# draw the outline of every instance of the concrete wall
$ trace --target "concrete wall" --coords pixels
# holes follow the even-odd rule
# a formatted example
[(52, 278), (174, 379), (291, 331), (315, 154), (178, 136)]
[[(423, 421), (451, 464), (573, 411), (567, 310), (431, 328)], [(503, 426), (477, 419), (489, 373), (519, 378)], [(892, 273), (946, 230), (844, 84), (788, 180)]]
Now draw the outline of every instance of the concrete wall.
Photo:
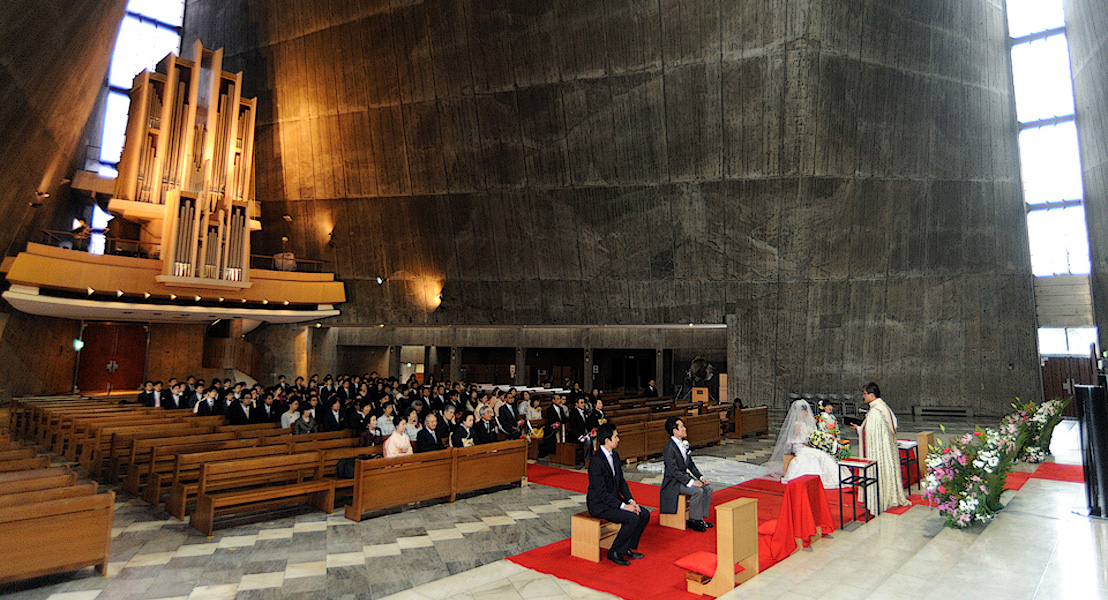
[(348, 300), (336, 325), (468, 325), (729, 323), (728, 362), (747, 369), (731, 379), (732, 395), (781, 406), (788, 391), (849, 389), (874, 378), (913, 403), (972, 405), (982, 412), (998, 412), (1015, 397), (1040, 397), (1032, 284), (1018, 177), (1003, 10), (1001, 0), (888, 1), (785, 0), (761, 3), (664, 0), (624, 3), (595, 0), (351, 2), (190, 1), (184, 37), (225, 49), (227, 64), (245, 71), (247, 91), (259, 97), (257, 176), (265, 229), (253, 239), (259, 252), (276, 252), (282, 234), (299, 255), (330, 260), (347, 285)]
[(1094, 321), (1098, 327), (1100, 349), (1108, 348), (1108, 232), (1108, 151), (1103, 142), (1108, 135), (1108, 42), (1103, 33), (1108, 22), (1103, 3), (1090, 0), (1066, 0), (1065, 5), (1068, 37), (1070, 49), (1082, 165), (1086, 212), (1092, 266), (1091, 283)]

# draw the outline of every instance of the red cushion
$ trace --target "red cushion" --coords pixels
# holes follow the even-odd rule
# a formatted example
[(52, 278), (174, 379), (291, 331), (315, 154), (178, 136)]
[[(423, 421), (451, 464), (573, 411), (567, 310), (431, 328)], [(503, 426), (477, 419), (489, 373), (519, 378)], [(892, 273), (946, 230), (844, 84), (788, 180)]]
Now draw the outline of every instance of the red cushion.
[(778, 522), (775, 518), (774, 520), (769, 520), (759, 525), (758, 530), (758, 534), (761, 535), (773, 536), (776, 533)]
[[(675, 561), (675, 565), (683, 569), (709, 577), (714, 577), (717, 564), (717, 554), (705, 551), (698, 551)], [(745, 569), (736, 563), (734, 573), (739, 573)]]

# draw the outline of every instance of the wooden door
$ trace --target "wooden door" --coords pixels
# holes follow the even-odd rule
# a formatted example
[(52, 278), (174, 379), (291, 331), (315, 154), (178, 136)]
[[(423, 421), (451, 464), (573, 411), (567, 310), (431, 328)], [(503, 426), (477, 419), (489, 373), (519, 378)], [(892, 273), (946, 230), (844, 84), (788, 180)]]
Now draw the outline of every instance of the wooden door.
[[(1092, 359), (1084, 357), (1046, 357), (1042, 367), (1042, 375), (1044, 390), (1044, 399), (1072, 397), (1074, 393), (1073, 386), (1081, 384), (1096, 384), (1096, 372)], [(1065, 416), (1077, 416), (1072, 402), (1066, 408), (1064, 412)]]
[(144, 382), (147, 347), (147, 326), (140, 324), (112, 323), (87, 323), (83, 325), (82, 338), (84, 346), (79, 353), (76, 385), (82, 393), (101, 392), (115, 390), (137, 390)]

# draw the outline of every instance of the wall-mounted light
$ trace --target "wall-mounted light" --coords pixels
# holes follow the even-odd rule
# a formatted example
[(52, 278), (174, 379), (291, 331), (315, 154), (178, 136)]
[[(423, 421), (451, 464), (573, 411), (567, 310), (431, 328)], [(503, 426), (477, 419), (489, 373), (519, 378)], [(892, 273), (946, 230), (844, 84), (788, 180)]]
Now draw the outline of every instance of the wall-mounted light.
[(118, 291), (116, 293), (117, 297), (121, 297), (123, 294), (124, 293), (120, 290), (116, 290)]
[(385, 280), (382, 276), (377, 276), (375, 280), (378, 286), (379, 285), (383, 285), (383, 284)]
[(317, 329), (322, 327), (321, 323), (316, 323), (315, 326)]
[(91, 296), (95, 291), (93, 288), (89, 287), (87, 287), (87, 294)]
[(287, 300), (286, 300), (282, 303), (287, 306), (288, 305), (291, 303)]
[(176, 294), (171, 293), (170, 295), (170, 299), (172, 300), (176, 300), (177, 296)]
[(201, 300), (201, 296), (197, 295), (194, 297), (195, 301), (199, 301)]
[(284, 214), (281, 218), (287, 222), (292, 222), (293, 220), (290, 214)]
[(218, 300), (220, 302), (224, 302), (224, 297), (219, 297)]
[(149, 299), (151, 295), (149, 292), (144, 292), (144, 297), (145, 299)]
[(268, 299), (263, 299), (262, 303), (263, 305), (267, 305), (269, 303)]
[(82, 339), (73, 339), (73, 346), (74, 350), (78, 352), (82, 350), (85, 344)]

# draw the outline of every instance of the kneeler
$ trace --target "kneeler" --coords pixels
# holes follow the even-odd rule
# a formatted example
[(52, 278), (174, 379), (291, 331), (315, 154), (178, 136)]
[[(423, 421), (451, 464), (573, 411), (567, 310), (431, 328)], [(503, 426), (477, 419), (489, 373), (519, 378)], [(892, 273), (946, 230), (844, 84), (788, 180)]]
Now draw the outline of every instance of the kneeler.
[(798, 549), (797, 538), (806, 546), (810, 544), (813, 538), (834, 531), (833, 519), (829, 508), (829, 504), (820, 479), (817, 475), (806, 475), (790, 481), (786, 486), (779, 518), (765, 522), (759, 527), (760, 543), (766, 556), (776, 562), (785, 558)]
[(715, 553), (703, 551), (693, 553), (675, 561), (675, 565), (686, 570), (687, 590), (691, 593), (718, 597), (758, 574), (759, 568), (757, 522), (757, 500), (750, 498), (740, 498), (715, 507), (717, 539)]

